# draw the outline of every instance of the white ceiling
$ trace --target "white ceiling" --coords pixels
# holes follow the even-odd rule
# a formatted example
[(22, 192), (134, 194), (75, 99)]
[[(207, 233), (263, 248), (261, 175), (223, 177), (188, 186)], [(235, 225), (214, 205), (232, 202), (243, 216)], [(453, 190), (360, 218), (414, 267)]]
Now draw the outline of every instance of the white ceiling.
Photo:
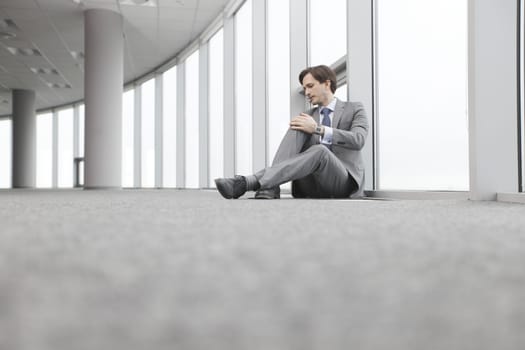
[[(151, 71), (177, 54), (189, 44), (219, 15), (229, 0), (149, 0), (148, 4), (140, 5), (135, 4), (144, 0), (0, 0), (0, 116), (11, 114), (11, 89), (30, 89), (36, 91), (36, 108), (41, 109), (65, 104), (83, 99), (83, 67), (84, 35), (83, 10), (91, 8), (101, 8), (110, 9), (122, 14), (124, 21), (125, 53), (124, 72), (125, 83), (131, 81)], [(41, 54), (27, 56), (16, 52), (16, 49), (36, 49)]]

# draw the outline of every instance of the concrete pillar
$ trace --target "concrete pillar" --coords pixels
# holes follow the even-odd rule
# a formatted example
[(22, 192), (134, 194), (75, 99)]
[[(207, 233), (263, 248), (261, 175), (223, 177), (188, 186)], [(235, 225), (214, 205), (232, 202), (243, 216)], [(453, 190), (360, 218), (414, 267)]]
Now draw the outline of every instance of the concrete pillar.
[(85, 175), (85, 188), (121, 188), (122, 118), (123, 69), (123, 30), (122, 17), (117, 13), (104, 9), (89, 9), (84, 12), (85, 26)]
[(515, 0), (468, 0), (469, 13), (468, 17), (469, 33), (469, 85), (468, 89), (469, 105), (470, 200), (495, 200), (498, 193), (511, 193), (519, 191), (518, 147), (518, 98), (517, 89), (518, 79), (517, 44), (518, 12)]
[(375, 134), (373, 127), (375, 124), (375, 113), (373, 99), (374, 90), (373, 55), (373, 0), (347, 1), (347, 59), (346, 63), (347, 67), (347, 80), (348, 92), (347, 101), (359, 101), (363, 103), (365, 110), (367, 114), (370, 127), (367, 140), (362, 150), (362, 154), (365, 164), (365, 190), (371, 190), (376, 189), (377, 185), (375, 175), (374, 150), (377, 158), (377, 149), (375, 146)]
[(36, 184), (36, 125), (35, 102), (35, 92), (31, 90), (13, 90), (12, 93), (13, 146), (12, 169), (12, 188), (34, 188)]
[(235, 173), (235, 91), (234, 87), (235, 83), (235, 22), (233, 16), (226, 16), (224, 19), (223, 31), (224, 49), (223, 53), (224, 77), (223, 101), (224, 145), (224, 177), (233, 177)]

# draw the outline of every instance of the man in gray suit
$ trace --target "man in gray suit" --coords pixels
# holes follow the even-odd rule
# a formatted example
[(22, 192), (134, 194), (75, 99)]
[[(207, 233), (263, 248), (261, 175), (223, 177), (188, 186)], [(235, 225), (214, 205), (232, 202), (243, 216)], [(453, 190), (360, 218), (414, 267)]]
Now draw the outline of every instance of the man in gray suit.
[(307, 68), (300, 73), (299, 80), (309, 101), (317, 107), (295, 117), (291, 120), (289, 129), (281, 142), (271, 166), (249, 176), (236, 176), (232, 178), (221, 178), (214, 180), (218, 190), (225, 199), (238, 198), (248, 190), (256, 191), (255, 199), (280, 199), (280, 185), (292, 180), (292, 195), (296, 198), (357, 198), (363, 196), (364, 178), (364, 166), (361, 154), (368, 132), (368, 122), (362, 103), (344, 102), (334, 97), (336, 89), (336, 75), (328, 66), (317, 66)]

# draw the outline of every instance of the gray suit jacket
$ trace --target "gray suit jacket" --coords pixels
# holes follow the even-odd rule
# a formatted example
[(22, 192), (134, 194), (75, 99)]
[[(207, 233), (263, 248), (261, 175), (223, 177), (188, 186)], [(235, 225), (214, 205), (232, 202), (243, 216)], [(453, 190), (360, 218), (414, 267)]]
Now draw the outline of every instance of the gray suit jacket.
[[(367, 117), (362, 103), (358, 102), (343, 102), (338, 99), (335, 107), (332, 125), (333, 129), (332, 150), (334, 154), (344, 165), (349, 173), (354, 179), (358, 185), (358, 190), (350, 195), (352, 197), (361, 197), (364, 193), (364, 163), (362, 158), (361, 151), (365, 143), (369, 126)], [(319, 108), (315, 108), (307, 112), (310, 115), (319, 123), (320, 117), (319, 112)], [(319, 137), (312, 137), (310, 142), (313, 144), (319, 143)]]

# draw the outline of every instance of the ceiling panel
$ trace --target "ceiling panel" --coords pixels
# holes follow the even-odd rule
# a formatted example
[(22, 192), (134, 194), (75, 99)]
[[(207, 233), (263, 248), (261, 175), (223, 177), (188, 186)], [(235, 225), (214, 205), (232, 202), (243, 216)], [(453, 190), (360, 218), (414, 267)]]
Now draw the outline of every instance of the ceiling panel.
[[(81, 0), (76, 3), (72, 0), (0, 0), (0, 20), (10, 20), (17, 26), (9, 29), (16, 37), (12, 39), (0, 38), (0, 116), (8, 113), (2, 100), (7, 96), (10, 108), (10, 91), (5, 91), (2, 86), (12, 89), (17, 88), (34, 89), (37, 94), (37, 110), (83, 99), (83, 58), (73, 58), (71, 52), (84, 53), (84, 10), (94, 8), (110, 9), (121, 13), (123, 17), (125, 42), (124, 61), (124, 76), (126, 82), (136, 79), (173, 57), (200, 34), (203, 29), (220, 14), (228, 0), (156, 0), (157, 7), (126, 5), (119, 3), (125, 0)], [(16, 56), (8, 51), (6, 47), (27, 48), (37, 48), (43, 56)], [(52, 68), (58, 71), (60, 75), (44, 76), (33, 73), (29, 68)], [(72, 89), (54, 89), (46, 85), (46, 81), (52, 83), (71, 83)]]

